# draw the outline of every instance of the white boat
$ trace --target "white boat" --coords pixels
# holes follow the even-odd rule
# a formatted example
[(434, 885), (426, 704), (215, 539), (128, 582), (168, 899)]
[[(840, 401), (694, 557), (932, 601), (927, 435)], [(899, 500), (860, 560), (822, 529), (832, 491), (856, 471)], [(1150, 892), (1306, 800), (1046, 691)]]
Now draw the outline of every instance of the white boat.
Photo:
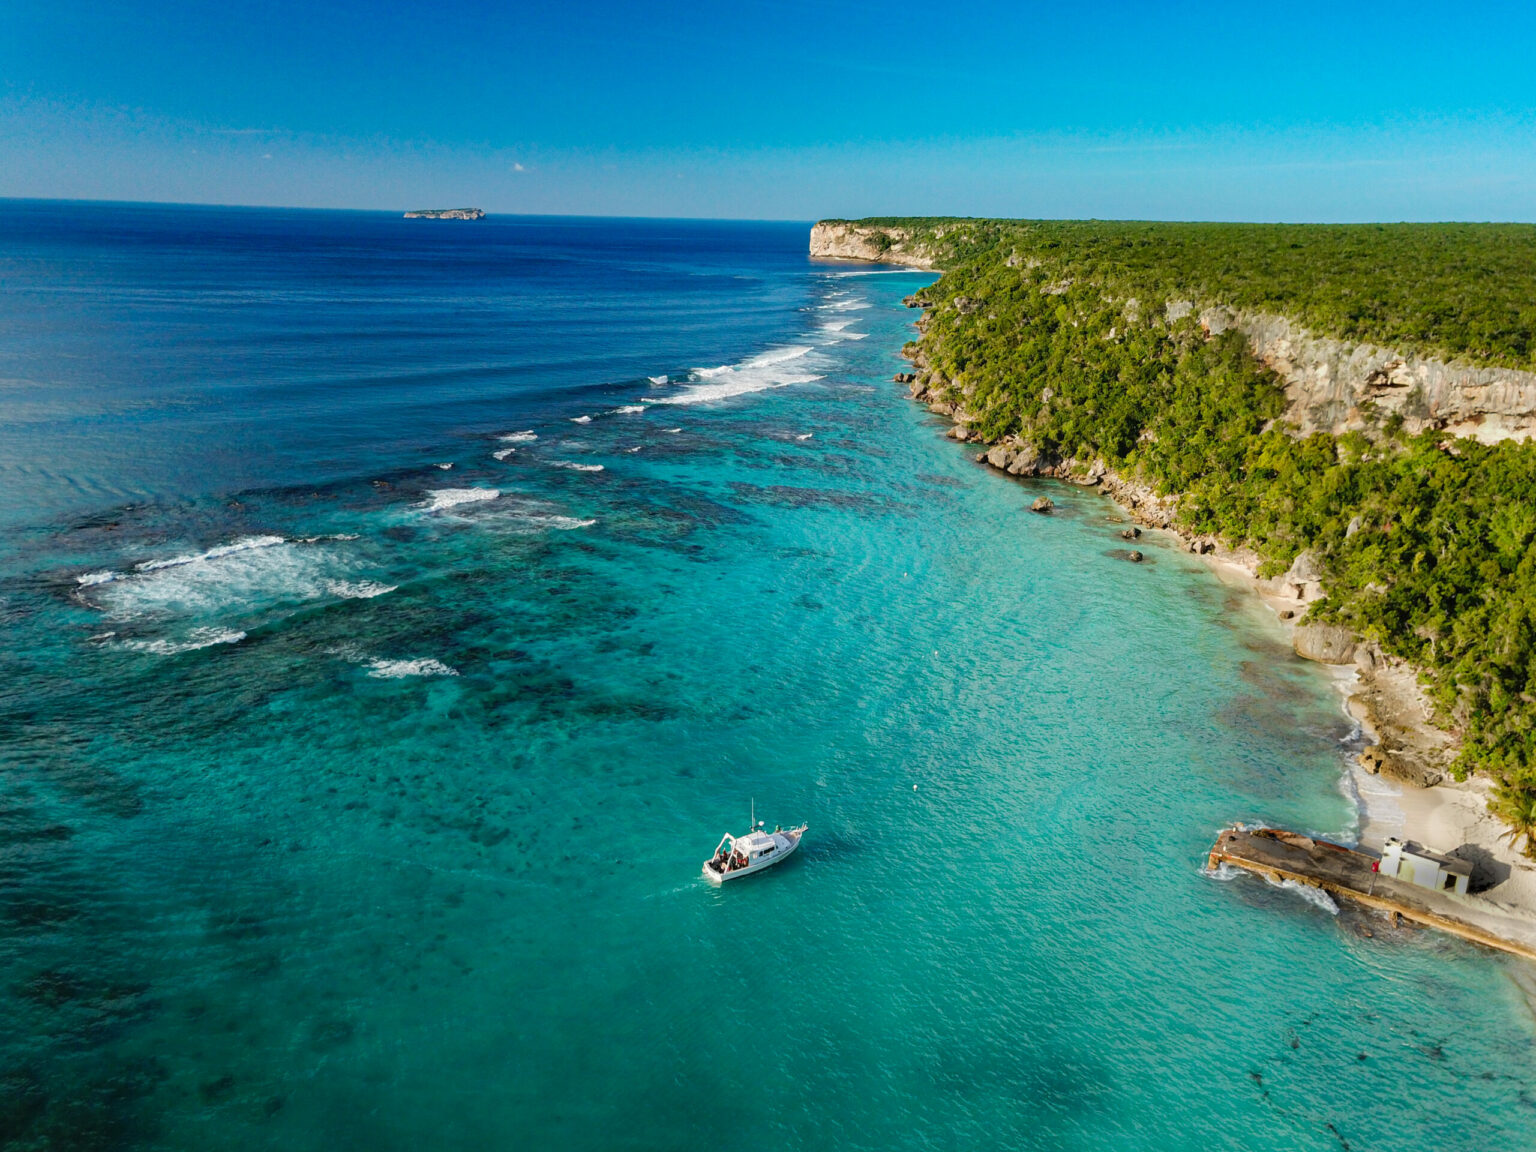
[(763, 830), (764, 823), (754, 820), (751, 829), (745, 836), (724, 835), (713, 857), (703, 864), (703, 877), (717, 885), (765, 870), (791, 855), (798, 847), (807, 825), (785, 830), (777, 827), (771, 833)]

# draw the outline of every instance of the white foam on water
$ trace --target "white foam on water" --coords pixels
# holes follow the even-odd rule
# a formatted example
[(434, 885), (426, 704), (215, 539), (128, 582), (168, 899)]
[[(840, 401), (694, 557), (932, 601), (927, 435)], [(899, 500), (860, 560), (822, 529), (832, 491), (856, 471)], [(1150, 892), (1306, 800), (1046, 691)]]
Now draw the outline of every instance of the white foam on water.
[(614, 414), (633, 414), (645, 412), (648, 406), (644, 404), (623, 405), (614, 410)]
[(82, 586), (93, 586), (108, 583), (118, 578), (118, 573), (111, 571), (102, 571), (98, 572), (87, 573), (77, 577), (77, 583)]
[(692, 374), (692, 381), (681, 393), (651, 402), (684, 405), (726, 399), (736, 396), (789, 385), (807, 383), (822, 379), (821, 375), (804, 371), (810, 364), (805, 360), (814, 351), (813, 347), (802, 345), (770, 350), (736, 364), (697, 369)]
[(829, 321), (818, 326), (819, 330), (831, 332), (840, 332), (852, 326), (856, 321), (852, 319), (847, 319), (838, 321)]
[(77, 595), (82, 602), (102, 612), (108, 619), (141, 621), (218, 616), (268, 608), (280, 603), (310, 600), (327, 596), (325, 581), (346, 563), (336, 548), (311, 540), (286, 540), (278, 536), (251, 537), (199, 553), (140, 563), (132, 572), (116, 574), (113, 580), (82, 585)]
[(624, 449), (625, 453), (630, 454), (637, 453), (641, 450), (642, 446), (635, 446), (630, 448)]
[(385, 584), (374, 581), (354, 581), (335, 580), (326, 582), (326, 588), (331, 594), (346, 599), (370, 599), (396, 590), (398, 586)]
[(503, 442), (514, 443), (524, 443), (536, 441), (538, 438), (538, 434), (531, 430), (525, 430), (500, 436), (499, 440)]
[(604, 471), (604, 466), (600, 464), (583, 464), (578, 462), (566, 461), (555, 461), (553, 466), (567, 469), (585, 472), (599, 472)]
[(862, 298), (853, 298), (841, 300), (833, 300), (823, 307), (828, 310), (837, 311), (852, 311), (868, 309), (870, 305), (868, 301)]
[(193, 628), (183, 639), (130, 640), (122, 642), (121, 648), (159, 655), (173, 655), (221, 644), (237, 643), (246, 638), (246, 632), (238, 630), (214, 627)]
[(536, 527), (547, 527), (562, 531), (580, 529), (593, 526), (597, 523), (595, 518), (582, 519), (563, 515), (530, 515), (525, 518), (527, 523)]
[(451, 470), (455, 465), (451, 462), (445, 462), (443, 463), (436, 463), (436, 468), (443, 470)]
[(390, 660), (378, 658), (368, 660), (369, 677), (388, 679), (427, 676), (459, 676), (458, 672), (440, 661), (430, 658), (424, 658), (413, 660)]
[(663, 430), (667, 433), (674, 434), (680, 433), (684, 430), (680, 427), (676, 427)]
[(163, 560), (142, 562), (134, 567), (137, 572), (150, 572), (180, 566), (205, 563), (243, 552), (286, 544), (285, 537), (273, 535), (264, 535), (243, 538), (230, 544), (216, 547), (200, 553), (183, 555)]
[(1207, 878), (1222, 882), (1230, 882), (1247, 874), (1244, 870), (1223, 860), (1213, 869), (1208, 866), (1200, 868), (1201, 874)]
[(1339, 907), (1327, 892), (1319, 888), (1289, 879), (1283, 879), (1277, 882), (1269, 879), (1266, 875), (1265, 880), (1270, 886), (1293, 892), (1315, 907), (1331, 915), (1339, 915)]
[(493, 458), (499, 461), (504, 461), (510, 456), (514, 454), (516, 449), (509, 447), (497, 451), (493, 453)]
[(591, 422), (592, 418), (589, 414), (571, 418), (571, 422), (582, 424), (586, 424)]
[(427, 495), (427, 499), (418, 506), (424, 507), (430, 512), (442, 511), (463, 504), (496, 499), (501, 494), (497, 488), (472, 487), (461, 489), (443, 489), (430, 491)]
[(794, 438), (798, 441), (806, 441), (813, 438), (813, 433), (797, 434)]
[(647, 377), (650, 382), (657, 385), (666, 385), (669, 381), (669, 377), (664, 374), (657, 376), (651, 376)]

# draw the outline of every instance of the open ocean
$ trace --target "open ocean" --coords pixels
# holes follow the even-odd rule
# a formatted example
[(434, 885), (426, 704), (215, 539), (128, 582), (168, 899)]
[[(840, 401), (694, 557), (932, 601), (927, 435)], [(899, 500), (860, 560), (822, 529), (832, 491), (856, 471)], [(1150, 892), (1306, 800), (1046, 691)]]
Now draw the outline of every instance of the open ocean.
[[(803, 225), (518, 218), (459, 224), (340, 213), (5, 201), (0, 210), (0, 1148), (197, 1150), (702, 1149), (750, 1142), (797, 1149), (1536, 1149), (1536, 1025), (1504, 959), (1453, 940), (1310, 903), (1299, 892), (1202, 874), (1205, 850), (1225, 822), (1257, 818), (1348, 839), (1355, 817), (1339, 783), (1352, 735), (1327, 672), (1290, 656), (1271, 617), (1189, 557), (1144, 536), (1142, 566), (1118, 557), (1123, 514), (1093, 491), (1013, 481), (981, 467), (890, 379), (914, 315), (899, 303), (930, 275), (811, 263)], [(716, 891), (698, 873), (723, 831), (744, 832), (750, 803), (769, 824), (811, 824), (799, 855), (764, 875)], [(1059, 504), (1050, 518), (1026, 512), (1042, 490)]]

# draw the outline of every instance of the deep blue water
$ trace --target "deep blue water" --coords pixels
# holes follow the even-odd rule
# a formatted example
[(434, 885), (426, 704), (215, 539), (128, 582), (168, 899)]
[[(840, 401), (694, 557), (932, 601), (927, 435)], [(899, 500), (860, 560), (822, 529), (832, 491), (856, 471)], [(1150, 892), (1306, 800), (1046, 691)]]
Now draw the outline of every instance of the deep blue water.
[[(754, 1138), (793, 1148), (1487, 1149), (1536, 1147), (1536, 1026), (1503, 958), (1312, 905), (1295, 893), (1202, 874), (1203, 851), (1224, 822), (1254, 817), (1347, 837), (1354, 817), (1338, 786), (1349, 731), (1327, 677), (1288, 656), (1264, 612), (1155, 540), (1140, 567), (1117, 556), (1119, 512), (1093, 493), (1051, 486), (1057, 515), (1028, 515), (1037, 488), (982, 470), (889, 380), (912, 317), (898, 302), (928, 276), (809, 262), (804, 226), (550, 219), (410, 223), (387, 215), (8, 202), (0, 226), (0, 1147), (214, 1149), (696, 1148)], [(769, 823), (811, 823), (803, 852), (779, 869), (718, 892), (698, 879), (699, 863), (753, 803)]]

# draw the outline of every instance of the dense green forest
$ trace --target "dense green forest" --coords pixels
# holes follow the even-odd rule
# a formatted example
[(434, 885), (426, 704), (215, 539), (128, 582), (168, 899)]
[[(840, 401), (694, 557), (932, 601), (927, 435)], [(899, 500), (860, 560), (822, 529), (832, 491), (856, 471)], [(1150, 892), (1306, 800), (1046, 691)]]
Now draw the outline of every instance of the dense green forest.
[(1485, 364), (1536, 370), (1536, 224), (1256, 225), (1252, 224), (879, 218), (856, 222), (867, 228), (904, 230), (927, 242), (946, 267), (999, 254), (1049, 262), (1055, 277), (1088, 276), (1129, 296), (1202, 300), (1276, 312), (1295, 318), (1319, 334)]
[(921, 348), (926, 365), (948, 381), (986, 440), (1016, 435), (1054, 463), (1098, 461), (1178, 497), (1182, 525), (1259, 551), (1268, 576), (1284, 571), (1303, 548), (1312, 550), (1322, 567), (1327, 594), (1310, 618), (1340, 622), (1424, 670), (1441, 721), (1465, 736), (1454, 772), (1484, 772), (1498, 782), (1496, 809), (1516, 828), (1536, 833), (1536, 444), (1504, 442), (1493, 447), (1433, 432), (1411, 437), (1390, 422), (1366, 434), (1297, 436), (1283, 421), (1284, 391), (1235, 331), (1209, 338), (1192, 316), (1168, 323), (1162, 302), (1173, 296), (1262, 306), (1299, 317), (1318, 330), (1394, 347), (1405, 345), (1530, 367), (1536, 312), (1536, 229), (1516, 226), (1316, 227), (889, 220), (863, 223), (922, 230), (943, 253), (947, 274), (922, 294), (930, 309)]

